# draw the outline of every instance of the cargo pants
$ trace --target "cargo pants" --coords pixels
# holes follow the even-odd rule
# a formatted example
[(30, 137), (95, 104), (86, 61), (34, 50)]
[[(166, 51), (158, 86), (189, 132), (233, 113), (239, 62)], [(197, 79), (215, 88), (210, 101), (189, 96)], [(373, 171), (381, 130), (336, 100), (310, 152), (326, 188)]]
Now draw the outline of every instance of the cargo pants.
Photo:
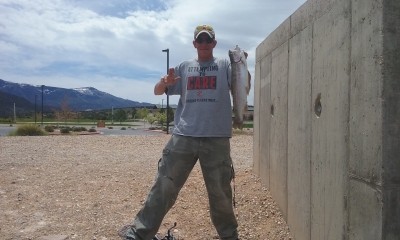
[(158, 231), (163, 219), (167, 213), (174, 204), (180, 191), (197, 161), (199, 160), (209, 199), (211, 219), (221, 239), (228, 240), (238, 240), (237, 225), (238, 227), (233, 208), (231, 181), (234, 176), (232, 161), (230, 155), (230, 139), (213, 137), (209, 138), (195, 137), (189, 137), (176, 135), (172, 135), (163, 152), (155, 182), (151, 189), (143, 206), (134, 220), (134, 227), (131, 233), (135, 239), (146, 240), (152, 239)]

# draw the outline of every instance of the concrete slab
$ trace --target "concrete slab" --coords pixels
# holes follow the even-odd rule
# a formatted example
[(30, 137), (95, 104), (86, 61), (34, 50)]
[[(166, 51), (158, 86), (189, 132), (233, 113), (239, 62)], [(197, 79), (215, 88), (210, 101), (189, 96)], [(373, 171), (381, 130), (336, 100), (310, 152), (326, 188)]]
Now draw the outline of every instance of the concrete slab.
[[(254, 111), (253, 120), (253, 129), (258, 129), (255, 131), (253, 131), (253, 159), (260, 159), (260, 139), (261, 141), (260, 134), (260, 111)], [(260, 76), (261, 68), (260, 64), (259, 64), (255, 66), (254, 86), (254, 108), (256, 109), (260, 109), (260, 93), (261, 85)], [(253, 169), (254, 173), (260, 176), (260, 161), (253, 161)]]
[(400, 146), (400, 83), (399, 79), (400, 73), (400, 5), (400, 1), (396, 0), (385, 0), (383, 3), (383, 21), (384, 31), (383, 54), (384, 58), (383, 71), (383, 126), (382, 133), (383, 137), (382, 141), (383, 151), (382, 157), (384, 174), (383, 179), (384, 184), (383, 189), (383, 201), (384, 205), (383, 214), (383, 239), (387, 240), (400, 239)]
[(271, 104), (272, 102), (271, 111), (272, 113), (270, 133), (270, 177), (274, 179), (270, 184), (271, 193), (273, 194), (285, 218), (287, 219), (287, 103), (288, 63), (288, 42), (286, 42), (272, 52), (271, 85)]
[(313, 26), (313, 56), (312, 87), (312, 98), (314, 106), (314, 114), (312, 120), (312, 126), (311, 181), (312, 190), (311, 197), (311, 240), (318, 240), (322, 239), (329, 240), (345, 239), (346, 233), (346, 218), (345, 209), (347, 190), (346, 186), (347, 176), (348, 143), (349, 139), (348, 129), (349, 111), (350, 57), (350, 14), (347, 14), (350, 2), (346, 1), (337, 1), (332, 10), (316, 20)]
[(280, 46), (287, 41), (290, 37), (290, 18), (288, 18), (272, 33), (261, 43), (259, 45), (256, 50), (257, 54), (256, 55), (256, 62), (261, 60), (264, 57)]
[(369, 182), (374, 182), (382, 186), (382, 174), (381, 169), (382, 161), (382, 100), (381, 96), (382, 86), (382, 81), (376, 81), (381, 78), (382, 66), (380, 62), (382, 58), (382, 46), (383, 38), (382, 34), (376, 34), (382, 32), (382, 6), (379, 6), (377, 1), (353, 1), (351, 34), (352, 38), (351, 60), (350, 111), (349, 127), (350, 129), (350, 148), (349, 169), (350, 173)]
[(382, 225), (382, 235), (381, 239), (386, 240), (396, 240), (400, 238), (400, 223), (399, 225), (400, 217), (400, 190), (398, 186), (394, 187), (384, 187), (383, 192), (383, 197), (382, 201), (383, 205)]
[(260, 134), (260, 177), (262, 182), (265, 186), (270, 187), (270, 141), (271, 115), (270, 111), (271, 105), (271, 66), (271, 54), (261, 60), (260, 67), (261, 76), (260, 90), (260, 94), (261, 98), (259, 111), (260, 117), (260, 127), (261, 125)]
[(310, 223), (311, 215), (310, 211), (311, 189), (311, 127), (310, 123), (313, 114), (310, 107), (312, 105), (311, 96), (311, 80), (312, 58), (312, 28), (308, 27), (294, 36), (289, 43), (289, 57), (288, 96), (288, 223), (290, 228), (294, 234), (296, 239), (310, 239)]
[(328, 12), (340, 1), (349, 1), (347, 0), (308, 0), (300, 7), (290, 16), (291, 20), (291, 24), (290, 35), (294, 36), (308, 26), (312, 25), (317, 19), (324, 15)]
[[(400, 189), (400, 161), (398, 161), (400, 153), (400, 79), (400, 26), (400, 1), (390, 0), (386, 0), (383, 7), (385, 11), (383, 15), (384, 27), (383, 53), (384, 61), (382, 65), (383, 67), (383, 84), (382, 88), (383, 94), (383, 142), (384, 154), (383, 158), (385, 173), (385, 183), (391, 185), (395, 185)], [(397, 161), (395, 160), (397, 155)]]
[(381, 239), (382, 233), (382, 194), (377, 188), (372, 185), (365, 184), (365, 182), (353, 179), (349, 183), (350, 187), (349, 206), (349, 230), (348, 239), (353, 239), (374, 240)]

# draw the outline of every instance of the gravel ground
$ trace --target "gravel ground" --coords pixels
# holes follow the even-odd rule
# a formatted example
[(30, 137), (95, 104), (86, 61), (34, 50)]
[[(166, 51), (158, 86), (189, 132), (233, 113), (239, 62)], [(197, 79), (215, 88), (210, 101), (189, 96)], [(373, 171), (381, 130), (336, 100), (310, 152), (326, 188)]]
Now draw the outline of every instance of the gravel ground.
[[(9, 240), (48, 239), (64, 239), (101, 240), (118, 239), (117, 232), (122, 226), (130, 222), (143, 203), (155, 177), (158, 159), (170, 136), (161, 134), (153, 136), (56, 136), (34, 137), (0, 137), (0, 239)], [(267, 189), (262, 187), (259, 178), (252, 173), (253, 135), (235, 135), (231, 140), (232, 150), (232, 158), (235, 164), (236, 176), (235, 183), (236, 209), (241, 239), (263, 240), (268, 239), (293, 239), (279, 209)], [(182, 190), (175, 205), (167, 215), (160, 229), (163, 234), (177, 221), (175, 236), (180, 240), (219, 239), (209, 217), (207, 196), (199, 167), (197, 163), (195, 168)]]

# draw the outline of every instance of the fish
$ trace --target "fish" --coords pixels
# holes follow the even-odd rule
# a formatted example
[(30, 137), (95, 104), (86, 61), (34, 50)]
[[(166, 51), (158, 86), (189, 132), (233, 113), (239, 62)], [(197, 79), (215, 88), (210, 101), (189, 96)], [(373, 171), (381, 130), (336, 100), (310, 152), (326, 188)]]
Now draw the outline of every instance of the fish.
[(235, 48), (228, 51), (231, 65), (231, 90), (233, 105), (233, 112), (234, 116), (233, 123), (233, 128), (238, 129), (236, 128), (243, 129), (244, 115), (247, 110), (247, 97), (249, 93), (251, 86), (251, 76), (248, 70), (247, 62), (247, 58), (248, 54), (237, 45)]

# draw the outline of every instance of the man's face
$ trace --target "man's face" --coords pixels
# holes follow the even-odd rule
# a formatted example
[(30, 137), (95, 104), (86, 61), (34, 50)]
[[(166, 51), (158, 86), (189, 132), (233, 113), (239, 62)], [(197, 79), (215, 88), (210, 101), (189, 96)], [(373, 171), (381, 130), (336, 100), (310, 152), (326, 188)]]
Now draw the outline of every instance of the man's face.
[(216, 40), (211, 38), (210, 37), (207, 33), (203, 33), (199, 35), (197, 39), (193, 41), (193, 44), (195, 48), (196, 48), (198, 52), (199, 58), (209, 57), (210, 55), (212, 56), (213, 49), (216, 45)]

